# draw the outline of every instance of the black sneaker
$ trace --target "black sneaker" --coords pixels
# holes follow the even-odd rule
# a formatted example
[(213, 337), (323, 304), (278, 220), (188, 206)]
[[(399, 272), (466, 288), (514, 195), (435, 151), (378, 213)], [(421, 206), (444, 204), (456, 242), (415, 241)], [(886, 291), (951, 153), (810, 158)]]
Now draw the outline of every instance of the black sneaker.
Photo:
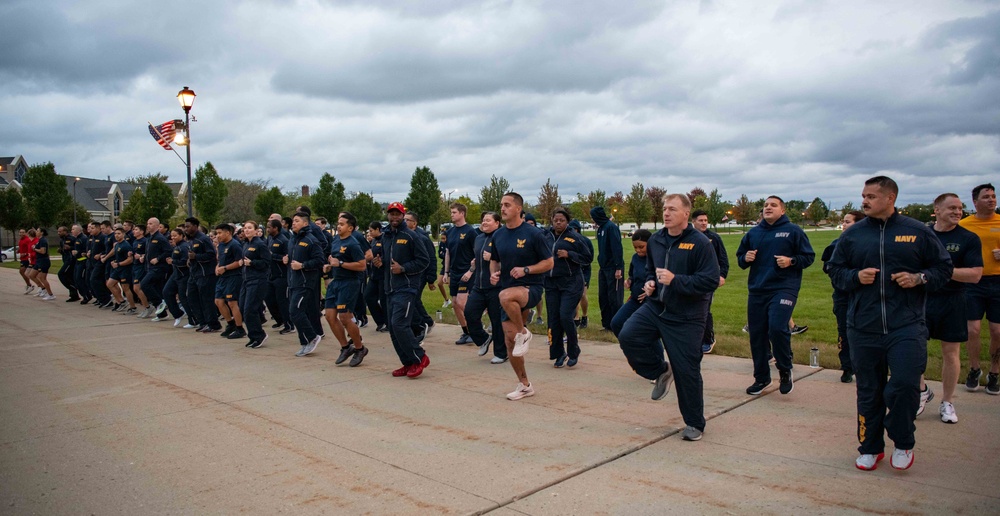
[(580, 328), (587, 328), (588, 324), (588, 317), (585, 316), (581, 318), (580, 323)]
[(474, 343), (474, 342), (470, 335), (463, 333), (455, 343), (457, 345), (462, 345)]
[(779, 371), (779, 392), (784, 395), (790, 393), (793, 389), (792, 371)]
[(980, 386), (980, 380), (982, 373), (981, 369), (971, 369), (971, 367), (966, 380), (966, 389), (970, 392), (974, 392), (978, 390)]
[(282, 323), (276, 323), (271, 326), (272, 329), (276, 329), (284, 326), (284, 324)]
[(745, 390), (747, 394), (756, 396), (761, 394), (763, 390), (771, 384), (771, 380), (770, 378), (765, 382), (756, 382)]
[(87, 305), (92, 300), (89, 298), (84, 298), (82, 299), (81, 299), (79, 304), (83, 305)]
[(790, 330), (791, 334), (794, 335), (799, 335), (804, 333), (808, 330), (808, 326), (804, 325), (802, 326), (794, 325)]
[(369, 321), (368, 317), (363, 317), (362, 319), (358, 321), (358, 327), (360, 328), (364, 328), (368, 326)]
[(294, 327), (288, 326), (285, 327), (279, 331), (279, 335), (284, 335), (292, 333), (296, 332), (295, 331)]
[(66, 300), (64, 301), (67, 303), (80, 301), (81, 298), (77, 297), (72, 297)]
[(381, 324), (383, 325), (378, 325), (376, 328), (376, 332), (382, 333), (386, 333), (390, 331), (389, 330), (386, 324)]
[(349, 367), (355, 367), (361, 364), (364, 358), (368, 353), (368, 348), (363, 346), (362, 348), (356, 350), (353, 355), (349, 364)]
[(220, 337), (224, 338), (228, 338), (231, 333), (236, 330), (236, 326), (232, 323), (228, 323), (225, 329), (220, 335)]
[(655, 381), (654, 387), (651, 394), (651, 400), (660, 400), (664, 398), (669, 391), (670, 384), (672, 380), (672, 370), (669, 364), (667, 364), (667, 368)]
[(338, 357), (334, 363), (338, 365), (341, 364), (349, 358), (355, 353), (355, 349), (352, 345), (348, 345), (341, 348), (340, 353)]
[(226, 337), (233, 340), (247, 337), (247, 334), (244, 328), (240, 326), (238, 326)]
[(105, 309), (113, 307), (115, 303), (113, 299), (101, 305), (100, 306), (101, 309)]
[(262, 339), (258, 340), (251, 340), (247, 345), (248, 348), (255, 349), (261, 347), (263, 344), (267, 339), (267, 335), (265, 335)]
[(852, 383), (853, 381), (853, 373), (848, 371), (844, 371), (841, 376), (840, 381), (843, 383)]
[(996, 373), (988, 373), (987, 378), (986, 393), (992, 395), (1000, 395), (1000, 374)]

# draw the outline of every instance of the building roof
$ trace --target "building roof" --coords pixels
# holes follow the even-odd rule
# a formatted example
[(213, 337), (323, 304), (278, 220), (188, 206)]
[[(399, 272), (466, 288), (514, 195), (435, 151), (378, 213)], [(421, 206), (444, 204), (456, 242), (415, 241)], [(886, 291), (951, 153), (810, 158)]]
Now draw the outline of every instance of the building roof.
[[(75, 176), (62, 176), (66, 179), (67, 191), (72, 195), (74, 182), (76, 181), (77, 202), (90, 212), (111, 212), (111, 207), (102, 204), (97, 200), (107, 200), (115, 186), (121, 191), (123, 199), (127, 202), (138, 187), (145, 189), (147, 185), (139, 185), (108, 180), (87, 178), (82, 177), (77, 181)], [(172, 183), (165, 183), (170, 187), (175, 196), (179, 193), (182, 183)]]

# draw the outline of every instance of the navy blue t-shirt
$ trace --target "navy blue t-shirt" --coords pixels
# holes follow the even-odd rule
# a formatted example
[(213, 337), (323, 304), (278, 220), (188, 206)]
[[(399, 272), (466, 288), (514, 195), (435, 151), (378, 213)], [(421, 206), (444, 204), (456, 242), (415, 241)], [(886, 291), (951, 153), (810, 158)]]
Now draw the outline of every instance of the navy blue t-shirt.
[(129, 257), (129, 255), (132, 251), (132, 245), (128, 241), (123, 239), (121, 242), (116, 242), (114, 250), (113, 260), (121, 266), (121, 262), (126, 261)]
[(494, 234), (491, 261), (501, 262), (499, 286), (504, 289), (515, 286), (543, 286), (544, 274), (530, 274), (521, 278), (515, 279), (510, 276), (511, 269), (534, 265), (541, 261), (552, 257), (551, 249), (546, 238), (541, 230), (527, 223), (523, 223), (514, 229), (510, 229), (505, 226), (500, 227)]
[(450, 275), (455, 276), (461, 276), (470, 269), (470, 265), (474, 255), (474, 247), (477, 231), (471, 224), (466, 224), (460, 227), (454, 226), (448, 229), (445, 245), (449, 256), (449, 260)]
[[(362, 261), (365, 259), (365, 254), (354, 235), (343, 239), (338, 235), (334, 235), (331, 243), (330, 252), (330, 256), (337, 259), (342, 263), (346, 263)], [(364, 272), (349, 270), (342, 267), (335, 267), (333, 277), (336, 280), (358, 280)]]
[(132, 264), (133, 274), (137, 279), (146, 269), (146, 265), (143, 261), (141, 264), (137, 256), (141, 256), (145, 257), (146, 251), (147, 240), (144, 236), (143, 238), (137, 238), (132, 245), (133, 255), (134, 259)]
[[(242, 245), (238, 242), (236, 238), (232, 238), (229, 242), (225, 243), (219, 242), (217, 249), (217, 266), (223, 267), (236, 262), (242, 259), (243, 255)], [(226, 277), (240, 275), (242, 271), (238, 268), (236, 269), (226, 269), (220, 277)]]
[[(952, 231), (943, 232), (933, 231), (950, 255), (955, 268), (982, 267), (984, 266), (981, 250), (981, 240), (976, 234), (960, 226), (956, 226)], [(963, 292), (966, 287), (966, 283), (959, 282), (952, 279), (938, 290), (929, 292), (930, 295), (941, 294), (950, 294)]]

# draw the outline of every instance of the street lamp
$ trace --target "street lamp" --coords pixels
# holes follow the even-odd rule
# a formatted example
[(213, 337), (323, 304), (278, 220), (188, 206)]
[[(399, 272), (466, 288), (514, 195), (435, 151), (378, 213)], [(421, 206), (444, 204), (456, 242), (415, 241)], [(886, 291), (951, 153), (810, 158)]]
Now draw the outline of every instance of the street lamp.
[(192, 176), (191, 171), (190, 118), (189, 113), (193, 105), (196, 94), (186, 86), (176, 95), (185, 113), (184, 143), (178, 142), (186, 147), (187, 189), (187, 206), (188, 218), (193, 216)]
[(446, 198), (448, 203), (450, 204), (450, 202), (452, 194), (456, 193), (460, 190), (457, 188), (455, 188), (455, 189), (448, 192)]
[(80, 178), (76, 176), (73, 185), (73, 197), (74, 203), (73, 207), (74, 221), (74, 226), (77, 225), (77, 211), (76, 207), (77, 207), (76, 185)]

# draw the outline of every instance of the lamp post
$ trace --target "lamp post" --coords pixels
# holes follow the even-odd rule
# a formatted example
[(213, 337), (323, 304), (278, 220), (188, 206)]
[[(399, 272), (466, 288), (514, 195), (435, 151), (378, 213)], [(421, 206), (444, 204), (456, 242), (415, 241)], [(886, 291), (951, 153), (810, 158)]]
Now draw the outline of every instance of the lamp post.
[(77, 203), (76, 188), (77, 182), (81, 179), (76, 176), (73, 185), (73, 199), (74, 203), (73, 207), (74, 221), (74, 226), (77, 225)]
[(186, 158), (187, 180), (187, 209), (188, 217), (193, 217), (193, 192), (191, 168), (190, 118), (189, 114), (194, 102), (196, 94), (186, 86), (176, 95), (185, 113), (185, 133)]

